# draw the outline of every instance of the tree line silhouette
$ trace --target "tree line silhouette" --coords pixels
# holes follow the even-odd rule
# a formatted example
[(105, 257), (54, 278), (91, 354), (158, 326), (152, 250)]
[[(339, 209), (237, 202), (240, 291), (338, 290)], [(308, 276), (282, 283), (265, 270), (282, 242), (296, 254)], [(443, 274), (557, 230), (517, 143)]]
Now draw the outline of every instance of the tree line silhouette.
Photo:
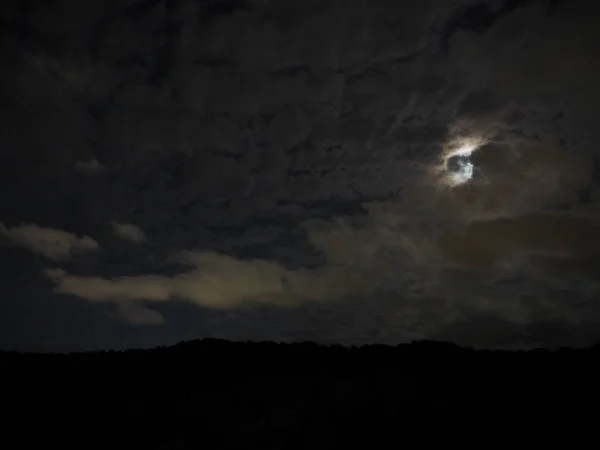
[(312, 448), (339, 448), (360, 443), (372, 447), (374, 439), (397, 433), (407, 436), (425, 424), (432, 430), (435, 423), (472, 424), (494, 416), (527, 421), (547, 415), (573, 415), (596, 407), (600, 398), (598, 384), (600, 348), (522, 351), (477, 351), (442, 342), (424, 341), (395, 346), (371, 345), (360, 347), (324, 346), (313, 343), (281, 344), (270, 342), (234, 342), (212, 339), (204, 339), (148, 350), (105, 351), (65, 354), (44, 354), (0, 352), (3, 381), (2, 408), (17, 423), (61, 423), (70, 430), (66, 435), (74, 438), (72, 428), (93, 427), (94, 442), (150, 448)]

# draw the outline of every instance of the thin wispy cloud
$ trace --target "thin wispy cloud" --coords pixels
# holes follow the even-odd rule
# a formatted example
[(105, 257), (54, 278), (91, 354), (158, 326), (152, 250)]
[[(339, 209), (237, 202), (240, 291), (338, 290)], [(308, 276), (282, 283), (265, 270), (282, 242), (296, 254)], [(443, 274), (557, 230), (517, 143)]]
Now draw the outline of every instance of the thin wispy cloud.
[(141, 244), (145, 242), (147, 238), (143, 230), (139, 227), (133, 224), (121, 223), (112, 220), (111, 225), (112, 229), (115, 235), (125, 240), (128, 240), (136, 244)]
[(35, 224), (23, 224), (10, 227), (6, 227), (3, 223), (0, 223), (0, 233), (12, 243), (33, 252), (57, 261), (67, 260), (78, 254), (97, 252), (101, 249), (97, 241), (86, 235), (81, 236), (62, 230), (51, 228), (42, 227)]

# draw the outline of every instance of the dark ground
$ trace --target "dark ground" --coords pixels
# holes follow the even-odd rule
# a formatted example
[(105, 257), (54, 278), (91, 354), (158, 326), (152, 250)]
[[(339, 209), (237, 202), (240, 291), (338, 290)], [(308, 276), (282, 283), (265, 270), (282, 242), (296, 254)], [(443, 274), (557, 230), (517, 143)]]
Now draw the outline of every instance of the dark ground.
[(311, 344), (239, 343), (217, 340), (184, 342), (172, 347), (121, 352), (99, 352), (64, 355), (1, 353), (0, 360), (3, 376), (2, 408), (21, 440), (68, 447), (155, 448), (253, 448), (268, 449), (372, 447), (379, 441), (400, 443), (406, 439), (450, 438), (440, 427), (458, 433), (486, 426), (509, 432), (516, 426), (528, 427), (557, 421), (595, 416), (599, 398), (597, 361), (600, 351), (597, 347), (582, 350), (476, 351), (440, 342), (420, 342), (392, 347), (375, 345), (358, 348), (328, 347)]

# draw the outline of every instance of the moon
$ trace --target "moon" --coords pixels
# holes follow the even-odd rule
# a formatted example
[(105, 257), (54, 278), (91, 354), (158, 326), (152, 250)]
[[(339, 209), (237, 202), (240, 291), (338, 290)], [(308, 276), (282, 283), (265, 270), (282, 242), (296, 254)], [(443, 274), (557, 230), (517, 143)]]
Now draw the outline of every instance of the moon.
[(442, 184), (451, 187), (455, 187), (467, 183), (472, 180), (475, 172), (475, 167), (471, 159), (472, 154), (480, 148), (483, 143), (481, 139), (473, 138), (468, 138), (455, 142), (451, 142), (442, 154), (441, 163), (437, 168), (437, 172), (441, 177)]

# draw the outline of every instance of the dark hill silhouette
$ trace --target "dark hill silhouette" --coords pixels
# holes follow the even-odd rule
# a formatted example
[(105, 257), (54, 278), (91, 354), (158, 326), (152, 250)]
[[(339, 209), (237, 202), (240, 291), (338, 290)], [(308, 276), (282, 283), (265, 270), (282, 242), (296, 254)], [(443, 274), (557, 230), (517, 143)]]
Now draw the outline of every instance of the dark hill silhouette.
[[(477, 351), (443, 342), (425, 341), (395, 346), (371, 345), (361, 347), (323, 346), (308, 342), (295, 344), (235, 342), (205, 338), (150, 350), (107, 351), (65, 354), (43, 354), (0, 352), (0, 364), (3, 380), (2, 409), (17, 424), (61, 424), (71, 430), (84, 426), (93, 443), (128, 448), (309, 448), (342, 448), (362, 442), (372, 447), (375, 438), (400, 433), (405, 437), (416, 431), (415, 425), (443, 423), (464, 426), (478, 420), (496, 423), (490, 417), (509, 417), (511, 422), (536, 420), (546, 416), (573, 416), (596, 407), (600, 398), (598, 390), (600, 348), (521, 351)], [(49, 442), (81, 444), (73, 430), (64, 435), (32, 434), (28, 438)]]

